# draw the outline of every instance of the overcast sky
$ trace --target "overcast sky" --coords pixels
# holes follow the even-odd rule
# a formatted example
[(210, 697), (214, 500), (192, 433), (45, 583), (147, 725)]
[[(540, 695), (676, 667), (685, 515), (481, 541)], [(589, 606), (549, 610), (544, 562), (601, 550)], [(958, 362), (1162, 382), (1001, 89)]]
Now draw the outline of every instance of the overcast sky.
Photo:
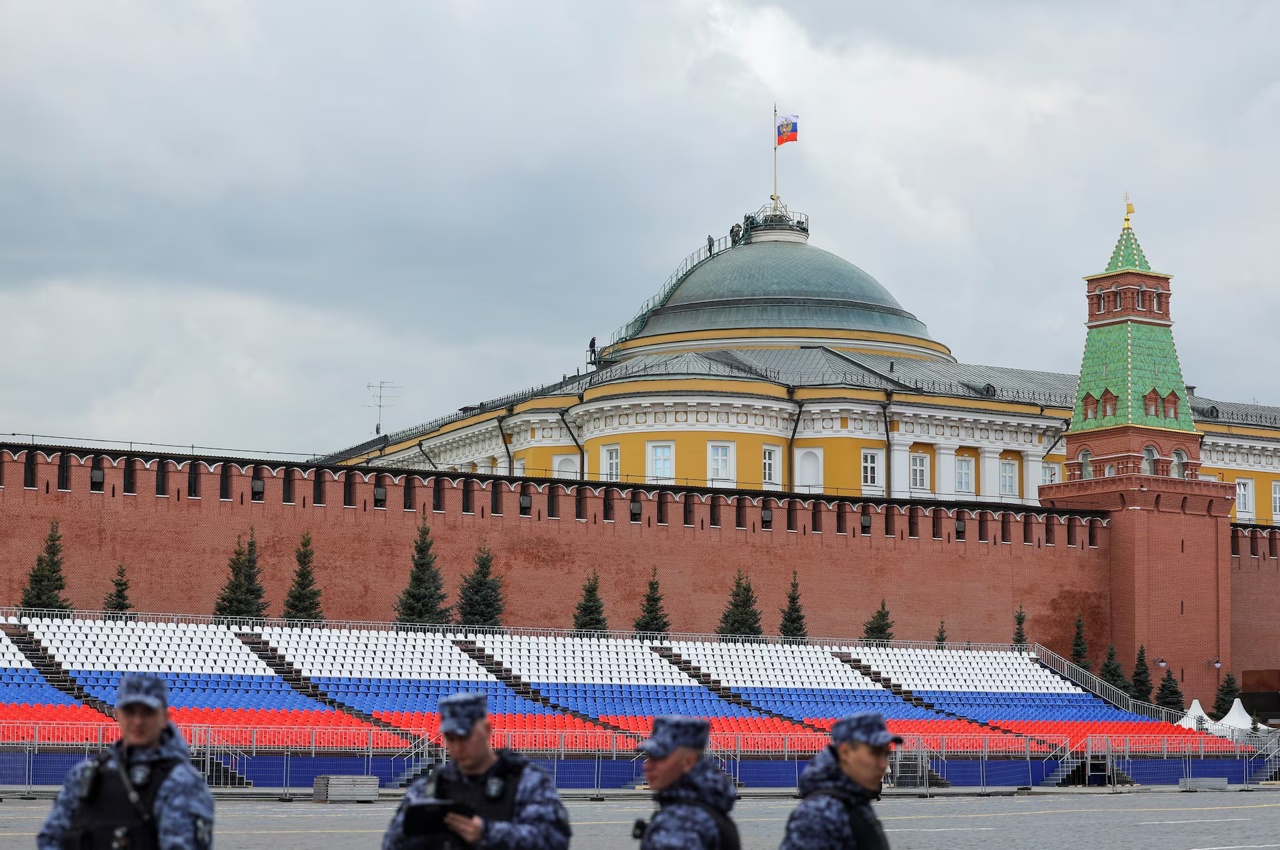
[(1083, 276), (1103, 270), (1120, 228), (1125, 190), (1138, 208), (1132, 222), (1154, 268), (1173, 274), (1175, 331), (1186, 379), (1208, 398), (1280, 404), (1277, 380), (1280, 88), (1274, 45), (1280, 3), (948, 2), (483, 2), (91, 2), (0, 0), (0, 431), (306, 453), (334, 450), (371, 436), (377, 414), (365, 385), (384, 379), (403, 387), (383, 421), (392, 430), (575, 371), (591, 335), (606, 340), (696, 247), (769, 199), (772, 107), (801, 116), (800, 141), (780, 149), (780, 194), (812, 219), (812, 241), (872, 273), (962, 361), (1074, 373), (1083, 348)]

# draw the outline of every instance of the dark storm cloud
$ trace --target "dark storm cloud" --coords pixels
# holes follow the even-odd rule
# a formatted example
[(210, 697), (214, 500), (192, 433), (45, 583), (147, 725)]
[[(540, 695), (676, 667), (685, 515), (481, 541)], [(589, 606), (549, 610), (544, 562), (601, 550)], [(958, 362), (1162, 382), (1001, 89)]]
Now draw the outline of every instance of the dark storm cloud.
[(406, 387), (387, 419), (394, 428), (575, 370), (590, 335), (607, 338), (697, 245), (767, 199), (771, 188), (770, 105), (803, 115), (803, 138), (780, 152), (783, 197), (814, 217), (814, 242), (868, 269), (965, 361), (1074, 371), (1083, 342), (1081, 276), (1102, 269), (1118, 231), (1122, 191), (1134, 192), (1137, 230), (1155, 268), (1175, 274), (1177, 331), (1187, 379), (1216, 397), (1279, 402), (1266, 379), (1272, 344), (1267, 318), (1280, 305), (1271, 268), (1276, 172), (1270, 151), (1280, 118), (1280, 95), (1267, 41), (1280, 21), (1267, 3), (1221, 7), (1113, 4), (585, 3), (201, 3), (160, 4), (0, 4), (0, 308), (23, 325), (0, 344), (0, 384), (10, 397), (38, 393), (42, 404), (10, 411), (0, 429), (324, 451), (362, 439), (374, 420), (363, 385), (387, 377)]

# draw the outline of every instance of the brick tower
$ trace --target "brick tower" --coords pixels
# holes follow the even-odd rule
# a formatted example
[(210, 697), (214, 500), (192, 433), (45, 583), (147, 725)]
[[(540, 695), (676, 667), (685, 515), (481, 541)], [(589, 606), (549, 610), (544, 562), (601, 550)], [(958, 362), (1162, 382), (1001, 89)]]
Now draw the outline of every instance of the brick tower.
[[(1048, 507), (1105, 509), (1111, 512), (1111, 633), (1126, 671), (1130, 671), (1139, 645), (1145, 645), (1150, 662), (1163, 659), (1181, 682), (1186, 698), (1212, 699), (1222, 672), (1230, 669), (1230, 511), (1234, 494), (1233, 485), (1199, 479), (1200, 441), (1172, 336), (1170, 275), (1153, 272), (1131, 227), (1129, 206), (1118, 242), (1104, 273), (1085, 277), (1088, 312), (1086, 344), (1071, 425), (1066, 435), (1066, 481), (1039, 488), (1040, 503)], [(1165, 672), (1156, 666), (1152, 675), (1158, 679)]]

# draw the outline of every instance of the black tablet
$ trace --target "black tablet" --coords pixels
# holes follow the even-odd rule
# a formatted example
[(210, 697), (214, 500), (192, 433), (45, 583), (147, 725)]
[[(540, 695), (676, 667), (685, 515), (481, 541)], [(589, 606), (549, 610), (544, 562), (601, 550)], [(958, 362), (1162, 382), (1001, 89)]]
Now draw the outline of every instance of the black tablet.
[(407, 806), (404, 824), (404, 835), (433, 835), (445, 832), (444, 819), (446, 814), (455, 813), (468, 817), (475, 816), (475, 809), (470, 804), (440, 799), (428, 799)]

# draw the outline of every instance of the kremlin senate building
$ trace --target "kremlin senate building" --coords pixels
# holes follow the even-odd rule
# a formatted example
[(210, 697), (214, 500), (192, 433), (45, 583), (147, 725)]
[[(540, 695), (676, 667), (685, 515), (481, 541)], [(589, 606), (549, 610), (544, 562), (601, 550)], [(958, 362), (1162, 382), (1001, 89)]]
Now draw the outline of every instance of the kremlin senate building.
[(853, 638), (884, 599), (900, 639), (930, 641), (941, 619), (953, 641), (1008, 643), (1020, 606), (1030, 639), (1067, 655), (1076, 618), (1083, 617), (1093, 655), (1113, 643), (1127, 667), (1140, 645), (1177, 675), (1187, 696), (1211, 700), (1223, 674), (1233, 671), (1247, 694), (1280, 691), (1280, 408), (1213, 400), (1185, 383), (1172, 331), (1178, 295), (1172, 275), (1153, 269), (1126, 214), (1112, 252), (1100, 244), (1097, 269), (1059, 269), (1061, 282), (1079, 278), (1080, 368), (1054, 373), (956, 362), (941, 327), (928, 328), (883, 284), (854, 264), (811, 243), (811, 221), (775, 201), (692, 253), (607, 343), (592, 342), (587, 372), (469, 407), (304, 463), (0, 442), (0, 549), (6, 604), (14, 604), (54, 519), (64, 536), (68, 596), (78, 608), (98, 608), (118, 563), (128, 564), (137, 610), (209, 614), (237, 537), (255, 533), (274, 615), (289, 584), (298, 537), (310, 531), (328, 618), (387, 622), (406, 580), (416, 528), (429, 524), (451, 602), (478, 546), (488, 546), (506, 583), (509, 626), (569, 627), (582, 580), (598, 569), (607, 615), (616, 626), (631, 622), (656, 568), (674, 632), (713, 632), (739, 568), (751, 577), (769, 631), (796, 571), (811, 635)]

